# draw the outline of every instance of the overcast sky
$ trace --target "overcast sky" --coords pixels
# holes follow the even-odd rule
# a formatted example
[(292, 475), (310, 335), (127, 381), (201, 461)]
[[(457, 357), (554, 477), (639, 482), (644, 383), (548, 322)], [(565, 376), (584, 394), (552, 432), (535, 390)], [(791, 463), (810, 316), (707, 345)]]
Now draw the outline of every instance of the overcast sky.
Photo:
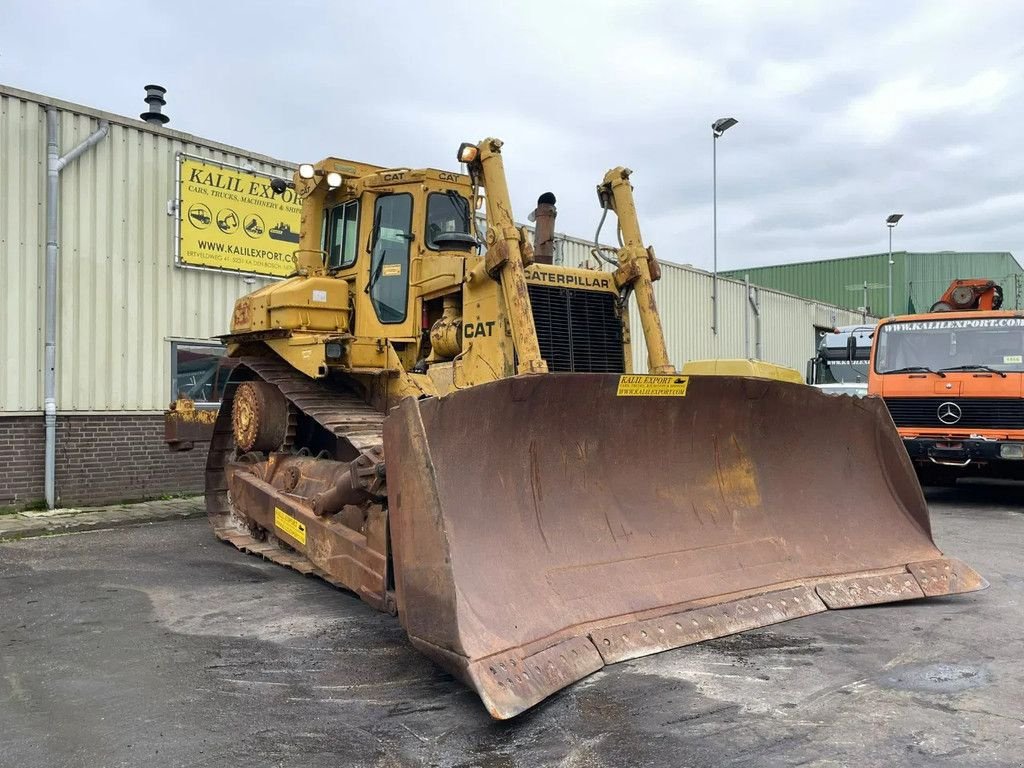
[(144, 109), (142, 86), (151, 81), (166, 86), (171, 127), (294, 162), (312, 161), (331, 154), (384, 165), (453, 168), (457, 144), (493, 134), (506, 140), (505, 154), (517, 217), (523, 221), (541, 192), (551, 189), (559, 198), (558, 230), (591, 238), (599, 216), (593, 188), (610, 166), (631, 166), (646, 238), (664, 259), (709, 268), (712, 260), (712, 120), (731, 115), (740, 121), (718, 142), (719, 260), (721, 269), (884, 251), (887, 213), (904, 212), (893, 243), (897, 250), (1009, 250), (1024, 256), (1024, 154), (1021, 145), (1024, 4), (1018, 2), (743, 2), (407, 2), (104, 2), (99, 13), (85, 3), (0, 0), (0, 82), (133, 117)]

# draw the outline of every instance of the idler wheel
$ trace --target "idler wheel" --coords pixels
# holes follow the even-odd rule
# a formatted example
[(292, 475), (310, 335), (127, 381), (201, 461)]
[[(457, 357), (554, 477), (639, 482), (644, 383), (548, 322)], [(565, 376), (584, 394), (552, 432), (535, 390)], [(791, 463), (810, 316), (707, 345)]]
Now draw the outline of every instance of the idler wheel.
[(260, 451), (267, 452), (275, 450), (281, 446), (286, 436), (288, 417), (288, 406), (285, 398), (275, 385), (254, 380), (240, 383), (236, 391), (232, 407), (232, 426), (235, 443), (243, 452)]

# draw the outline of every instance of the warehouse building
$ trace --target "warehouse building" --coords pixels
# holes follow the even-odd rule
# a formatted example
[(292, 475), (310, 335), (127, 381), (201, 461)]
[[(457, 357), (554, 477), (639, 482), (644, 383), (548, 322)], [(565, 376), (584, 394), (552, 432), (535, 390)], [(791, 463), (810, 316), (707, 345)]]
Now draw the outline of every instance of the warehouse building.
[[(271, 176), (290, 176), (295, 164), (173, 130), (161, 123), (162, 93), (150, 92), (152, 122), (121, 116), (0, 85), (0, 319), (0, 506), (48, 503), (64, 506), (107, 503), (200, 491), (204, 452), (169, 453), (163, 441), (163, 410), (180, 393), (215, 407), (223, 380), (222, 347), (213, 337), (226, 331), (235, 299), (286, 273), (289, 266), (273, 261), (297, 232), (296, 208), (270, 203), (261, 195)], [(719, 280), (719, 333), (711, 333), (711, 274), (666, 263), (656, 289), (671, 357), (676, 363), (708, 357), (755, 357), (801, 369), (813, 353), (820, 329), (859, 321), (860, 316), (823, 301), (798, 298), (778, 290), (749, 288), (740, 280)], [(589, 242), (559, 234), (555, 263), (596, 266)], [(249, 246), (216, 255), (204, 232), (242, 238)], [(646, 353), (634, 312), (634, 369), (646, 371)], [(48, 205), (48, 169), (57, 177), (53, 205)], [(52, 446), (52, 477), (47, 477), (47, 442)], [(47, 401), (54, 430), (47, 440)], [(47, 280), (47, 263), (54, 265), (53, 280)], [(237, 212), (219, 203), (230, 199)]]
[(753, 284), (879, 316), (927, 311), (940, 297), (953, 280), (964, 278), (990, 278), (1002, 287), (1004, 296), (1003, 308), (1020, 310), (1024, 304), (1024, 271), (1010, 252), (919, 252), (893, 251), (892, 256), (892, 309), (888, 307), (889, 275), (889, 253), (730, 270), (721, 274), (737, 279), (747, 276)]

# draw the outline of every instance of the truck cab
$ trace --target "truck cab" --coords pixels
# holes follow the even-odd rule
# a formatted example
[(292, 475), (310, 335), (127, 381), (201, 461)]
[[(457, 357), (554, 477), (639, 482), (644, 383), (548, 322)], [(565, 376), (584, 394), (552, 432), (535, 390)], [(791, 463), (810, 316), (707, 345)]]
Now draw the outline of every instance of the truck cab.
[(959, 477), (976, 476), (1024, 479), (1024, 313), (994, 309), (946, 309), (948, 302), (939, 301), (930, 313), (890, 318), (881, 321), (874, 336), (868, 385), (869, 393), (883, 398), (923, 484), (953, 484)]
[(822, 334), (815, 357), (808, 360), (806, 382), (828, 394), (843, 394), (855, 396), (865, 396), (868, 389), (868, 375), (872, 335), (875, 327), (865, 324), (838, 327)]

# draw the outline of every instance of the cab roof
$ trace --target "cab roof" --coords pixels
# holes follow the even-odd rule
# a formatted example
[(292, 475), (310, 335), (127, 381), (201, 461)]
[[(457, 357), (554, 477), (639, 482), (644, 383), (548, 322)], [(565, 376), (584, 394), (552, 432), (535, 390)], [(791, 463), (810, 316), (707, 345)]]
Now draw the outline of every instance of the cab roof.
[(1024, 311), (1018, 310), (964, 310), (960, 311), (930, 312), (905, 315), (900, 315), (890, 318), (884, 318), (879, 321), (879, 327), (892, 323), (905, 322), (937, 321), (943, 320), (1024, 317)]

